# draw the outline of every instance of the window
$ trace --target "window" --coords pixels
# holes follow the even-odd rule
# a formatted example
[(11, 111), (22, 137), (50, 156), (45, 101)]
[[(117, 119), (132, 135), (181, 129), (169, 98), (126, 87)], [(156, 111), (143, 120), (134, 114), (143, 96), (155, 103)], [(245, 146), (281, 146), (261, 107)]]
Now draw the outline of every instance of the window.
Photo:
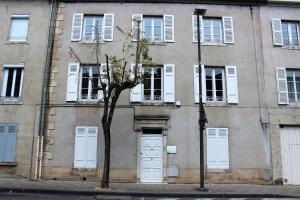
[(162, 42), (163, 38), (163, 18), (161, 17), (144, 17), (143, 20), (143, 24), (144, 38), (145, 38), (152, 42)]
[(283, 41), (283, 45), (290, 46), (298, 46), (299, 44), (299, 27), (298, 22), (288, 21), (282, 21), (282, 31)]
[(88, 42), (92, 42), (96, 41), (97, 37), (97, 34), (98, 32), (99, 42), (102, 37), (103, 29), (102, 31), (103, 25), (102, 26), (103, 20), (103, 16), (84, 16), (84, 21), (83, 36), (83, 40)]
[(96, 42), (96, 31), (98, 31), (99, 35), (99, 40), (102, 41), (113, 41), (113, 36), (114, 18), (114, 14), (110, 13), (106, 13), (103, 15), (86, 15), (82, 13), (74, 13), (73, 15), (72, 30), (71, 37), (71, 41)]
[(13, 15), (11, 19), (11, 28), (10, 32), (9, 41), (16, 42), (23, 42), (27, 40), (28, 25), (29, 17), (28, 15)]
[(4, 65), (3, 77), (2, 90), (1, 99), (11, 100), (15, 99), (19, 99), (20, 95), (21, 97), (22, 88), (23, 76), (24, 66), (22, 65)]
[(144, 101), (162, 101), (162, 88), (163, 84), (162, 79), (162, 67), (148, 67), (144, 69), (144, 92), (143, 90)]
[(222, 20), (217, 18), (203, 18), (203, 20), (204, 42), (213, 43), (218, 43), (218, 44), (222, 43)]
[(81, 76), (80, 83), (80, 99), (85, 100), (97, 100), (98, 98), (98, 85), (100, 84), (99, 73), (99, 68), (96, 66), (82, 66), (80, 70), (80, 78)]
[(205, 71), (206, 91), (206, 101), (224, 101), (225, 99), (225, 77), (224, 68), (205, 67)]
[(228, 129), (226, 128), (208, 128), (206, 129), (207, 141), (207, 169), (229, 169), (229, 160), (228, 139)]
[(77, 168), (96, 168), (97, 166), (97, 142), (98, 138), (97, 137), (98, 131), (98, 127), (92, 126), (77, 126), (75, 132), (75, 141), (74, 162), (74, 167)]
[(12, 163), (16, 162), (16, 141), (17, 125), (15, 124), (0, 124), (0, 163)]
[(293, 103), (298, 102), (300, 102), (300, 70), (286, 70), (287, 78), (288, 94), (289, 102)]

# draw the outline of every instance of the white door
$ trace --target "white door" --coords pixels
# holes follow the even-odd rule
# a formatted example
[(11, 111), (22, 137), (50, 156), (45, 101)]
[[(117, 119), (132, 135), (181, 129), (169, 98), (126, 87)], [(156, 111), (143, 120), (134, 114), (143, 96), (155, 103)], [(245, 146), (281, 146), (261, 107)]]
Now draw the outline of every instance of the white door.
[(281, 147), (282, 157), (283, 177), (283, 183), (285, 184), (300, 185), (300, 132), (300, 127), (285, 127), (281, 129)]
[(162, 182), (162, 178), (163, 156), (163, 144), (162, 135), (142, 135), (141, 140), (141, 168), (140, 166), (141, 175), (140, 173), (141, 182)]

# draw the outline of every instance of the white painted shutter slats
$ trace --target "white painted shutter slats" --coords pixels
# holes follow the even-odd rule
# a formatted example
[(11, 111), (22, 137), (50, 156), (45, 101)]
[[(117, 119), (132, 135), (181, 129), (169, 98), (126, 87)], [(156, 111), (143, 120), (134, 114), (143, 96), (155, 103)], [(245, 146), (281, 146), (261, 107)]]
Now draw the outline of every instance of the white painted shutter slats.
[(277, 68), (276, 69), (277, 84), (278, 100), (278, 104), (282, 104), (284, 105), (289, 103), (288, 95), (287, 78), (286, 73), (286, 69), (284, 68), (279, 67)]
[(68, 67), (68, 72), (66, 97), (66, 101), (77, 101), (78, 95), (78, 85), (79, 67), (79, 63), (70, 63)]
[[(197, 23), (197, 17), (198, 16), (194, 15), (192, 17), (192, 24), (193, 38), (193, 42), (197, 42), (198, 40)], [(199, 16), (200, 30), (200, 42), (203, 42), (204, 37), (204, 33), (202, 23), (202, 16)]]
[(137, 41), (137, 35), (138, 25), (137, 21), (138, 21), (142, 22), (140, 24), (140, 31), (141, 31), (140, 35), (142, 38), (142, 29), (143, 25), (142, 27), (143, 15), (141, 14), (132, 14), (132, 34), (133, 36), (132, 41)]
[[(195, 103), (199, 103), (199, 74), (199, 70), (198, 65), (194, 65), (194, 95), (194, 99)], [(204, 65), (201, 65), (201, 70), (202, 90), (202, 102), (205, 103), (206, 101), (206, 87), (205, 74), (205, 70)]]
[(164, 75), (163, 79), (164, 83), (164, 91), (163, 89), (164, 95), (164, 102), (175, 102), (175, 65), (173, 64), (165, 64), (164, 67)]
[(202, 83), (201, 81), (202, 89), (202, 102), (205, 103), (206, 101), (206, 75), (204, 65), (201, 65), (201, 77)]
[(273, 44), (277, 46), (282, 46), (283, 44), (282, 27), (281, 20), (279, 19), (272, 19), (272, 24), (273, 40)]
[(85, 127), (76, 127), (75, 140), (75, 144), (74, 161), (74, 167), (79, 168), (84, 168), (85, 166), (85, 157), (86, 153), (85, 149), (86, 145), (86, 134)]
[(4, 156), (5, 140), (5, 128), (6, 126), (1, 124), (0, 127), (0, 162), (4, 162)]
[(174, 15), (164, 15), (164, 41), (167, 42), (174, 42)]
[(71, 37), (71, 41), (80, 41), (82, 38), (82, 33), (83, 17), (83, 13), (74, 13), (73, 16), (72, 28)]
[[(130, 100), (130, 102), (141, 102), (142, 100), (142, 85), (141, 83), (135, 86), (135, 87), (131, 89)], [(135, 78), (134, 77), (135, 64), (132, 64), (131, 67), (131, 79)], [(138, 74), (142, 73), (141, 72), (141, 67), (143, 66), (139, 65), (138, 66)]]
[(106, 41), (113, 41), (113, 36), (114, 20), (114, 14), (110, 13), (106, 13), (105, 15), (104, 13), (104, 27), (103, 31), (104, 29), (103, 39)]
[(234, 32), (233, 23), (233, 19), (232, 17), (224, 16), (223, 18), (222, 16), (223, 25), (224, 39), (224, 43), (231, 44), (235, 43), (234, 42)]
[(206, 129), (207, 139), (207, 168), (210, 169), (229, 169), (229, 161), (228, 140), (228, 129), (226, 128), (208, 128)]
[(96, 168), (97, 162), (97, 136), (98, 132), (97, 127), (87, 127), (86, 130), (87, 135), (86, 136), (86, 168)]
[(229, 104), (238, 104), (238, 88), (237, 77), (237, 73), (236, 66), (226, 66), (226, 71), (227, 89), (227, 100)]

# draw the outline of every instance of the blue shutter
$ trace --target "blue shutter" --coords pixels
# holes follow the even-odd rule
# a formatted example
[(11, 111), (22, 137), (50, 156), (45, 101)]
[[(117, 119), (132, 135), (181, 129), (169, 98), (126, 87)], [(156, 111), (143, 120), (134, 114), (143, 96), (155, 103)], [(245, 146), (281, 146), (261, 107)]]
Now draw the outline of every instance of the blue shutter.
[(5, 138), (5, 125), (1, 125), (0, 123), (0, 162), (3, 162), (4, 160), (4, 154), (5, 140), (4, 142)]
[(4, 162), (15, 162), (16, 160), (16, 136), (17, 128), (16, 124), (8, 124), (7, 127), (7, 131), (5, 139), (4, 157)]

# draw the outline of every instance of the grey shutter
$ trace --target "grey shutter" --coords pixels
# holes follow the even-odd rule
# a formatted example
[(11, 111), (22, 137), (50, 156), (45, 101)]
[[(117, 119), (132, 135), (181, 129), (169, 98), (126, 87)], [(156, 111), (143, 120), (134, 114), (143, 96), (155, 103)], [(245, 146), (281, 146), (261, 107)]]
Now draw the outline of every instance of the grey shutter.
[(163, 90), (164, 98), (164, 102), (175, 102), (175, 65), (173, 64), (165, 64), (164, 67), (164, 81), (164, 92)]
[(71, 37), (71, 41), (80, 41), (82, 37), (82, 33), (83, 17), (83, 13), (74, 13), (73, 16), (72, 28)]
[(174, 15), (164, 15), (164, 41), (167, 42), (174, 42)]
[(132, 41), (137, 41), (137, 32), (138, 28), (137, 23), (138, 25), (137, 20), (141, 21), (140, 26), (140, 31), (141, 31), (140, 35), (142, 38), (142, 29), (143, 25), (142, 27), (143, 15), (141, 14), (132, 14), (132, 34), (133, 36)]
[(277, 84), (278, 100), (278, 104), (288, 104), (289, 102), (288, 95), (287, 78), (286, 74), (286, 70), (287, 69), (278, 67), (276, 70)]
[(235, 43), (234, 42), (234, 34), (233, 23), (233, 19), (234, 18), (225, 16), (222, 18), (223, 24), (224, 39), (224, 43), (231, 44)]
[[(141, 102), (142, 100), (142, 90), (143, 86), (142, 83), (139, 83), (139, 84), (132, 88), (131, 91), (130, 98), (130, 102)], [(135, 78), (134, 77), (135, 64), (132, 64), (131, 67), (131, 79)], [(142, 66), (140, 65), (138, 65), (138, 70), (137, 68), (138, 72), (138, 76), (141, 75), (141, 70)]]
[(66, 96), (66, 101), (77, 101), (78, 95), (78, 86), (79, 68), (79, 63), (70, 63), (68, 67), (67, 87)]
[(272, 20), (272, 24), (273, 40), (273, 44), (277, 46), (282, 46), (283, 44), (282, 28), (281, 21), (280, 19), (274, 19)]
[(0, 163), (3, 162), (4, 162), (4, 156), (5, 140), (5, 136), (6, 126), (4, 124), (0, 124)]
[(15, 162), (16, 160), (16, 138), (17, 128), (16, 124), (8, 124), (7, 127), (7, 131), (5, 139), (4, 157), (4, 162)]
[[(194, 15), (192, 17), (192, 26), (193, 38), (193, 42), (197, 42), (198, 40), (197, 23), (197, 17), (198, 16)], [(202, 16), (199, 16), (200, 34), (200, 42), (203, 42), (204, 37), (204, 33), (202, 23), (203, 19), (202, 21)]]
[(104, 31), (103, 35), (103, 39), (106, 41), (113, 41), (113, 36), (114, 20), (114, 14), (108, 13), (110, 14), (104, 14), (104, 22), (103, 31)]

